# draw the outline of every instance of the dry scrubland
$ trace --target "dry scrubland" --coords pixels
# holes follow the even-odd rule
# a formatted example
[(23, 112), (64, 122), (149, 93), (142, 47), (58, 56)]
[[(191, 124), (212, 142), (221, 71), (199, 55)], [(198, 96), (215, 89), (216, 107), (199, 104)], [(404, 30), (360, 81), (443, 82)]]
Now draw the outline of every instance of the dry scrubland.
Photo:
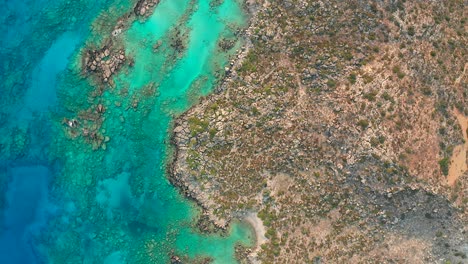
[[(171, 172), (173, 181), (203, 205), (206, 214), (199, 222), (200, 229), (211, 230), (215, 225), (224, 226), (231, 220), (256, 213), (263, 223), (267, 240), (256, 250), (238, 248), (239, 258), (245, 262), (282, 263), (466, 263), (468, 251), (467, 217), (468, 193), (468, 172), (462, 170), (465, 161), (458, 154), (464, 143), (461, 120), (468, 115), (467, 56), (467, 10), (465, 1), (285, 1), (259, 1), (245, 4), (255, 14), (246, 35), (249, 41), (241, 63), (228, 70), (226, 81), (214, 95), (204, 99), (176, 122), (173, 141), (178, 150)], [(457, 173), (452, 167), (455, 162), (461, 169)]]

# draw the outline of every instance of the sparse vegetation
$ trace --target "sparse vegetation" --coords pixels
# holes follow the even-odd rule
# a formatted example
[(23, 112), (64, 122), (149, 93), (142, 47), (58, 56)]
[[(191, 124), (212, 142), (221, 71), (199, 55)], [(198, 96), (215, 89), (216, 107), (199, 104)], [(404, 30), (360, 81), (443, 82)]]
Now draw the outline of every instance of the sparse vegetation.
[(200, 133), (207, 131), (209, 124), (209, 122), (201, 119), (197, 117), (191, 117), (188, 121), (190, 130), (192, 135), (193, 136)]
[(394, 72), (397, 76), (397, 77), (401, 79), (405, 77), (405, 73), (401, 71), (400, 67), (399, 66), (395, 66), (392, 68), (393, 74)]
[[(462, 190), (467, 188), (466, 179), (462, 179), (459, 187), (449, 190), (441, 180), (450, 168), (450, 147), (460, 143), (460, 129), (455, 124), (452, 112), (453, 107), (465, 105), (462, 88), (453, 84), (464, 70), (466, 51), (454, 30), (461, 29), (462, 6), (459, 2), (421, 1), (370, 2), (366, 1), (307, 2), (306, 8), (286, 1), (270, 1), (268, 8), (260, 8), (259, 19), (251, 25), (253, 47), (237, 72), (239, 76), (229, 81), (227, 91), (213, 96), (183, 117), (181, 122), (189, 126), (192, 115), (208, 122), (204, 132), (193, 136), (195, 150), (201, 154), (199, 168), (213, 169), (206, 181), (197, 181), (210, 198), (203, 202), (214, 220), (229, 219), (249, 209), (257, 212), (265, 227), (269, 239), (261, 248), (257, 258), (265, 263), (300, 263), (317, 259), (333, 263), (345, 263), (353, 256), (356, 263), (376, 262), (383, 263), (390, 261), (385, 249), (395, 243), (415, 243), (414, 237), (434, 237), (434, 230), (444, 230), (439, 240), (445, 239), (456, 246), (455, 237), (460, 238), (457, 222), (449, 220), (460, 215), (453, 208), (468, 201)], [(441, 258), (438, 251), (421, 248), (395, 256), (394, 262), (415, 263), (416, 252), (425, 255), (429, 264)], [(215, 102), (228, 114), (219, 116), (213, 111), (202, 110)], [(448, 13), (449, 5), (456, 5), (460, 9), (452, 9), (450, 21), (435, 13)], [(430, 229), (422, 228), (414, 219), (430, 219)], [(423, 25), (421, 21), (428, 21), (438, 16), (438, 27)], [(435, 207), (442, 214), (451, 214), (450, 219), (434, 218)], [(427, 240), (429, 247), (445, 252), (444, 246)], [(188, 183), (199, 177), (197, 171), (186, 174)], [(441, 191), (437, 194), (429, 192), (433, 187)], [(216, 126), (220, 131), (210, 133)], [(373, 258), (369, 259), (369, 252), (373, 252)], [(402, 225), (412, 226), (405, 230)]]

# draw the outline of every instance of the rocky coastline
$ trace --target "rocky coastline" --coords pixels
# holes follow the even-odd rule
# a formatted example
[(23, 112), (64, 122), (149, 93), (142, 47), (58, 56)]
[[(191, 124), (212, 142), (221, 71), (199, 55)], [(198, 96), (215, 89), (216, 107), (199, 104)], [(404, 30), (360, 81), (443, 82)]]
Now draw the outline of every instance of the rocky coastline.
[[(110, 140), (107, 136), (100, 134), (99, 129), (102, 124), (102, 119), (106, 109), (98, 100), (106, 88), (114, 86), (112, 76), (118, 73), (124, 66), (132, 67), (135, 61), (125, 53), (124, 48), (118, 36), (129, 27), (131, 23), (137, 19), (145, 19), (149, 17), (160, 2), (159, 0), (140, 0), (134, 5), (133, 12), (127, 12), (119, 18), (110, 32), (103, 32), (106, 36), (98, 47), (91, 45), (85, 48), (81, 55), (82, 75), (90, 79), (95, 83), (96, 89), (91, 95), (97, 102), (95, 106), (81, 112), (74, 118), (64, 118), (63, 123), (72, 139), (82, 135), (95, 149), (106, 149), (106, 143)], [(227, 227), (230, 220), (216, 219), (207, 209), (207, 199), (203, 199), (201, 192), (194, 191), (193, 187), (183, 177), (177, 176), (175, 165), (179, 159), (180, 153), (179, 131), (175, 130), (170, 141), (174, 149), (173, 159), (167, 167), (170, 182), (180, 190), (187, 198), (192, 200), (202, 208), (203, 213), (197, 224), (200, 231), (211, 233), (215, 232), (223, 234), (227, 231)], [(225, 77), (218, 82), (215, 92), (220, 93), (224, 88), (224, 84), (232, 79), (233, 69), (240, 66), (247, 53), (251, 44), (248, 38), (250, 26), (241, 32), (238, 32), (237, 37), (242, 38), (247, 42), (236, 56), (224, 70)], [(250, 15), (250, 24), (255, 21), (256, 8), (258, 8), (253, 1), (247, 1), (243, 3), (243, 9)], [(224, 50), (232, 48), (233, 43), (223, 39), (219, 44), (220, 48)], [(175, 121), (177, 127), (179, 122), (184, 115)]]
[[(196, 180), (190, 178), (190, 174), (178, 165), (185, 160), (190, 130), (187, 123), (187, 116), (190, 112), (195, 111), (207, 102), (210, 102), (212, 97), (218, 96), (225, 90), (227, 85), (234, 79), (238, 78), (236, 71), (242, 64), (249, 51), (252, 44), (249, 38), (252, 30), (251, 25), (255, 23), (258, 18), (256, 15), (260, 6), (254, 1), (245, 1), (243, 4), (243, 9), (249, 16), (249, 26), (244, 30), (238, 33), (237, 37), (242, 39), (245, 43), (230, 62), (224, 69), (224, 76), (215, 87), (213, 93), (201, 99), (197, 104), (175, 119), (171, 131), (170, 145), (174, 149), (167, 167), (167, 174), (171, 183), (179, 189), (184, 196), (197, 204), (202, 210), (202, 214), (197, 222), (197, 226), (201, 232), (225, 234), (230, 222), (234, 219), (243, 221), (252, 213), (248, 212), (237, 212), (235, 216), (231, 216), (227, 218), (220, 218), (213, 214), (211, 208), (213, 203), (199, 187)], [(226, 49), (224, 45), (230, 45), (221, 40), (219, 48)], [(254, 225), (252, 225), (255, 231), (257, 231)]]
[[(231, 220), (243, 218), (251, 212), (257, 212), (265, 227), (267, 241), (258, 252), (258, 259), (267, 263), (299, 263), (306, 258), (316, 264), (322, 261), (334, 263), (377, 261), (383, 263), (391, 262), (432, 263), (441, 260), (459, 261), (465, 257), (463, 241), (467, 238), (466, 189), (466, 172), (453, 187), (446, 186), (445, 172), (452, 145), (460, 145), (460, 130), (448, 109), (451, 104), (466, 114), (466, 95), (455, 96), (466, 88), (450, 80), (464, 80), (463, 61), (458, 59), (457, 72), (447, 71), (445, 57), (463, 55), (463, 39), (450, 31), (459, 21), (436, 22), (441, 26), (428, 28), (420, 24), (436, 17), (421, 10), (449, 10), (444, 4), (413, 3), (329, 2), (302, 1), (297, 6), (289, 1), (280, 2), (259, 1), (261, 17), (249, 27), (247, 35), (252, 43), (241, 56), (239, 66), (225, 69), (229, 73), (214, 93), (175, 120), (171, 142), (175, 150), (168, 174), (171, 181), (203, 208), (203, 214), (219, 229), (226, 228)], [(440, 46), (451, 45), (452, 52), (448, 53)], [(444, 34), (453, 38), (444, 44)], [(414, 16), (406, 16), (410, 9)]]

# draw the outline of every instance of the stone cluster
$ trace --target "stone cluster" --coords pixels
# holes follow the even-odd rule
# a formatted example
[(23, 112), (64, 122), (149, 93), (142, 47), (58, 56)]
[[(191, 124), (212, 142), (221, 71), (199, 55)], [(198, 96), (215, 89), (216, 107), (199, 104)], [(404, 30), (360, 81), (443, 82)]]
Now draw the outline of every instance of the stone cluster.
[(134, 9), (134, 13), (138, 16), (144, 16), (146, 17), (150, 15), (154, 9), (155, 6), (159, 4), (159, 0), (139, 0), (136, 5)]
[(85, 65), (87, 72), (95, 73), (103, 83), (107, 83), (112, 75), (121, 67), (126, 60), (126, 58), (124, 50), (119, 50), (113, 51), (110, 47), (106, 46), (99, 50), (89, 50), (86, 55), (85, 60)]

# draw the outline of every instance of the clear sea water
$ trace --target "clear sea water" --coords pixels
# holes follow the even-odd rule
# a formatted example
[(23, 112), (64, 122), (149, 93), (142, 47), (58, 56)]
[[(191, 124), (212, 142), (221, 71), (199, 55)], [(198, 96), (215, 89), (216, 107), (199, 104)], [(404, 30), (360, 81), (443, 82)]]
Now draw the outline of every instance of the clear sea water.
[[(234, 247), (238, 243), (248, 246), (253, 244), (251, 230), (242, 223), (233, 223), (227, 236), (199, 234), (193, 226), (200, 211), (195, 204), (182, 196), (167, 180), (166, 167), (171, 150), (167, 143), (172, 120), (198, 101), (201, 96), (209, 94), (222, 76), (225, 66), (241, 44), (233, 33), (246, 26), (246, 17), (237, 0), (162, 0), (151, 17), (144, 21), (135, 21), (116, 38), (125, 46), (125, 54), (136, 62), (133, 67), (126, 66), (113, 78), (115, 86), (106, 88), (101, 95), (95, 96), (96, 85), (92, 80), (81, 75), (81, 59), (86, 47), (100, 44), (104, 35), (109, 34), (115, 21), (123, 14), (131, 10), (134, 4), (131, 0), (22, 0), (0, 0), (0, 167), (0, 264), (64, 263), (168, 263), (171, 255), (185, 256), (192, 260), (197, 257), (209, 257), (216, 263), (234, 263)], [(108, 138), (107, 143), (96, 150), (81, 136), (73, 137), (62, 119), (81, 119), (81, 112), (94, 108), (101, 103), (106, 110), (99, 132)], [(186, 48), (178, 53), (171, 45), (171, 37), (178, 31), (184, 37)], [(221, 51), (217, 43), (222, 39), (237, 40), (229, 51)], [(157, 50), (152, 47), (157, 43), (161, 44)]]

